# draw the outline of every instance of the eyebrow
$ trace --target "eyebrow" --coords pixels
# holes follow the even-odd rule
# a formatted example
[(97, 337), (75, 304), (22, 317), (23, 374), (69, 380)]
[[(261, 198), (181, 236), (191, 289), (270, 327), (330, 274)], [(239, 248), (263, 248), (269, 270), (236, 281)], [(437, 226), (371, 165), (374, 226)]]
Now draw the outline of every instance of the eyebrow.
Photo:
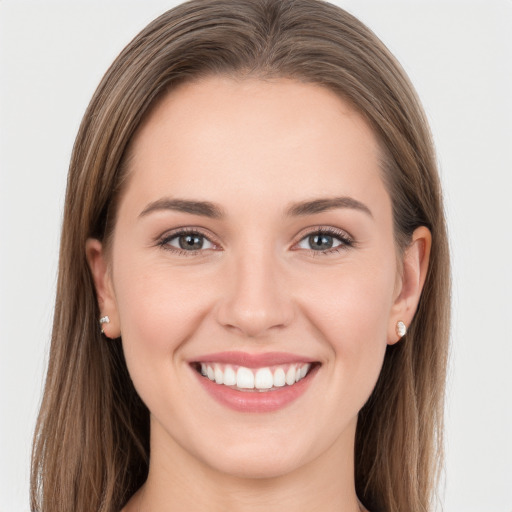
[(139, 216), (139, 217), (143, 217), (155, 211), (168, 210), (177, 211), (211, 218), (218, 219), (225, 217), (223, 210), (219, 206), (207, 201), (199, 201), (180, 199), (163, 198), (150, 203), (149, 203)]
[(345, 197), (323, 198), (301, 202), (292, 204), (287, 210), (287, 216), (302, 216), (320, 213), (323, 212), (334, 209), (354, 209), (363, 212), (373, 218), (371, 210), (363, 203), (351, 197), (343, 196)]
[[(226, 216), (223, 209), (219, 206), (213, 203), (206, 201), (200, 201), (172, 198), (162, 198), (148, 204), (138, 217), (143, 217), (153, 212), (157, 211), (168, 210), (182, 212), (217, 219), (221, 219)], [(342, 209), (344, 208), (358, 210), (368, 215), (373, 218), (371, 211), (365, 204), (351, 197), (343, 196), (345, 197), (321, 198), (307, 201), (303, 201), (291, 204), (286, 210), (286, 216), (296, 217), (316, 214), (335, 209)]]

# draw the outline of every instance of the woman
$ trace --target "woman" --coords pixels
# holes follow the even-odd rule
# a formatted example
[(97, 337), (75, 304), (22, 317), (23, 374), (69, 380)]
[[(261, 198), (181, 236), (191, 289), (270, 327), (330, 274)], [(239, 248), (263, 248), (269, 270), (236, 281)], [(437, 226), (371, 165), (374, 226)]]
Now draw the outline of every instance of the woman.
[(442, 412), (449, 316), (449, 263), (440, 189), (428, 127), (411, 85), (390, 53), (366, 27), (341, 9), (315, 0), (210, 1), (194, 0), (167, 12), (142, 31), (119, 56), (104, 77), (87, 110), (76, 141), (70, 168), (61, 247), (59, 278), (49, 370), (35, 439), (32, 482), (32, 509), (41, 511), (276, 510), (398, 511), (429, 510), (440, 460)]

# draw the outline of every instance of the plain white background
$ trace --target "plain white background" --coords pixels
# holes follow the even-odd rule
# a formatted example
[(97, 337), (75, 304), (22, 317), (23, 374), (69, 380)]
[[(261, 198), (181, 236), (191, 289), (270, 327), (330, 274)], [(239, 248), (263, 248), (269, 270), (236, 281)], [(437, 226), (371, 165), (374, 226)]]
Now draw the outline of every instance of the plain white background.
[[(405, 1), (340, 0), (336, 2), (366, 22), (398, 57), (414, 83), (423, 102), (434, 133), (444, 187), (453, 258), (453, 330), (447, 406), (445, 483), (440, 493), (445, 512), (512, 512), (512, 254), (512, 0), (458, 1), (413, 0)], [(31, 438), (38, 407), (47, 359), (55, 287), (60, 225), (68, 161), (80, 119), (101, 76), (125, 44), (152, 19), (176, 3), (170, 0), (108, 1), (46, 1), (0, 0), (0, 512), (28, 511), (28, 478)]]

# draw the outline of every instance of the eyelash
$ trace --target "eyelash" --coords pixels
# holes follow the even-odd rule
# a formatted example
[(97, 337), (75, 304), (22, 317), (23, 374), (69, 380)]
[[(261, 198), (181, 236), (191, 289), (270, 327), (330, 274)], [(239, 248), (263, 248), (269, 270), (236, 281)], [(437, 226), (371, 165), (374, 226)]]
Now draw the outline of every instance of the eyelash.
[(157, 245), (161, 247), (165, 250), (169, 251), (180, 256), (192, 256), (197, 255), (204, 250), (185, 250), (177, 247), (173, 247), (169, 245), (170, 241), (184, 235), (194, 235), (199, 236), (209, 241), (212, 245), (217, 245), (215, 242), (211, 241), (209, 237), (196, 228), (182, 228), (178, 230), (170, 233), (165, 234), (162, 238), (158, 240)]
[(332, 255), (348, 249), (355, 246), (355, 241), (345, 232), (339, 229), (330, 227), (323, 227), (319, 226), (314, 228), (303, 234), (298, 241), (294, 245), (298, 244), (307, 238), (316, 235), (327, 235), (341, 242), (338, 246), (325, 250), (317, 250), (309, 249), (308, 251), (313, 256)]
[[(307, 238), (316, 235), (326, 235), (334, 238), (341, 242), (338, 246), (325, 250), (305, 249), (314, 256), (327, 255), (335, 254), (347, 249), (355, 246), (354, 240), (345, 232), (336, 228), (316, 227), (301, 236), (301, 238), (293, 244), (296, 246)], [(157, 241), (157, 245), (163, 249), (174, 253), (180, 256), (194, 256), (204, 251), (204, 249), (194, 250), (186, 250), (179, 248), (170, 246), (169, 242), (181, 236), (188, 235), (195, 235), (205, 239), (215, 246), (218, 245), (205, 234), (196, 228), (181, 228), (179, 230), (166, 234)]]

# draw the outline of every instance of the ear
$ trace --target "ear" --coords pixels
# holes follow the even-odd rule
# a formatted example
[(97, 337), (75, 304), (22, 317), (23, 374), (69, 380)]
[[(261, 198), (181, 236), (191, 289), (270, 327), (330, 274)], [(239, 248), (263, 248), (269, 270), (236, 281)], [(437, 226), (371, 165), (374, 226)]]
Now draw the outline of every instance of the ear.
[(111, 273), (102, 243), (98, 239), (89, 238), (86, 242), (86, 256), (94, 282), (101, 317), (108, 316), (110, 321), (102, 325), (105, 336), (112, 339), (117, 338), (121, 335), (118, 310), (113, 287)]
[(404, 252), (402, 262), (402, 274), (399, 279), (396, 290), (396, 297), (392, 309), (390, 317), (390, 324), (388, 328), (388, 344), (392, 345), (402, 338), (397, 332), (397, 322), (402, 321), (407, 327), (411, 324), (418, 305), (421, 294), (426, 278), (429, 262), (432, 239), (431, 234), (428, 228), (421, 226), (414, 231), (412, 237), (411, 242)]

